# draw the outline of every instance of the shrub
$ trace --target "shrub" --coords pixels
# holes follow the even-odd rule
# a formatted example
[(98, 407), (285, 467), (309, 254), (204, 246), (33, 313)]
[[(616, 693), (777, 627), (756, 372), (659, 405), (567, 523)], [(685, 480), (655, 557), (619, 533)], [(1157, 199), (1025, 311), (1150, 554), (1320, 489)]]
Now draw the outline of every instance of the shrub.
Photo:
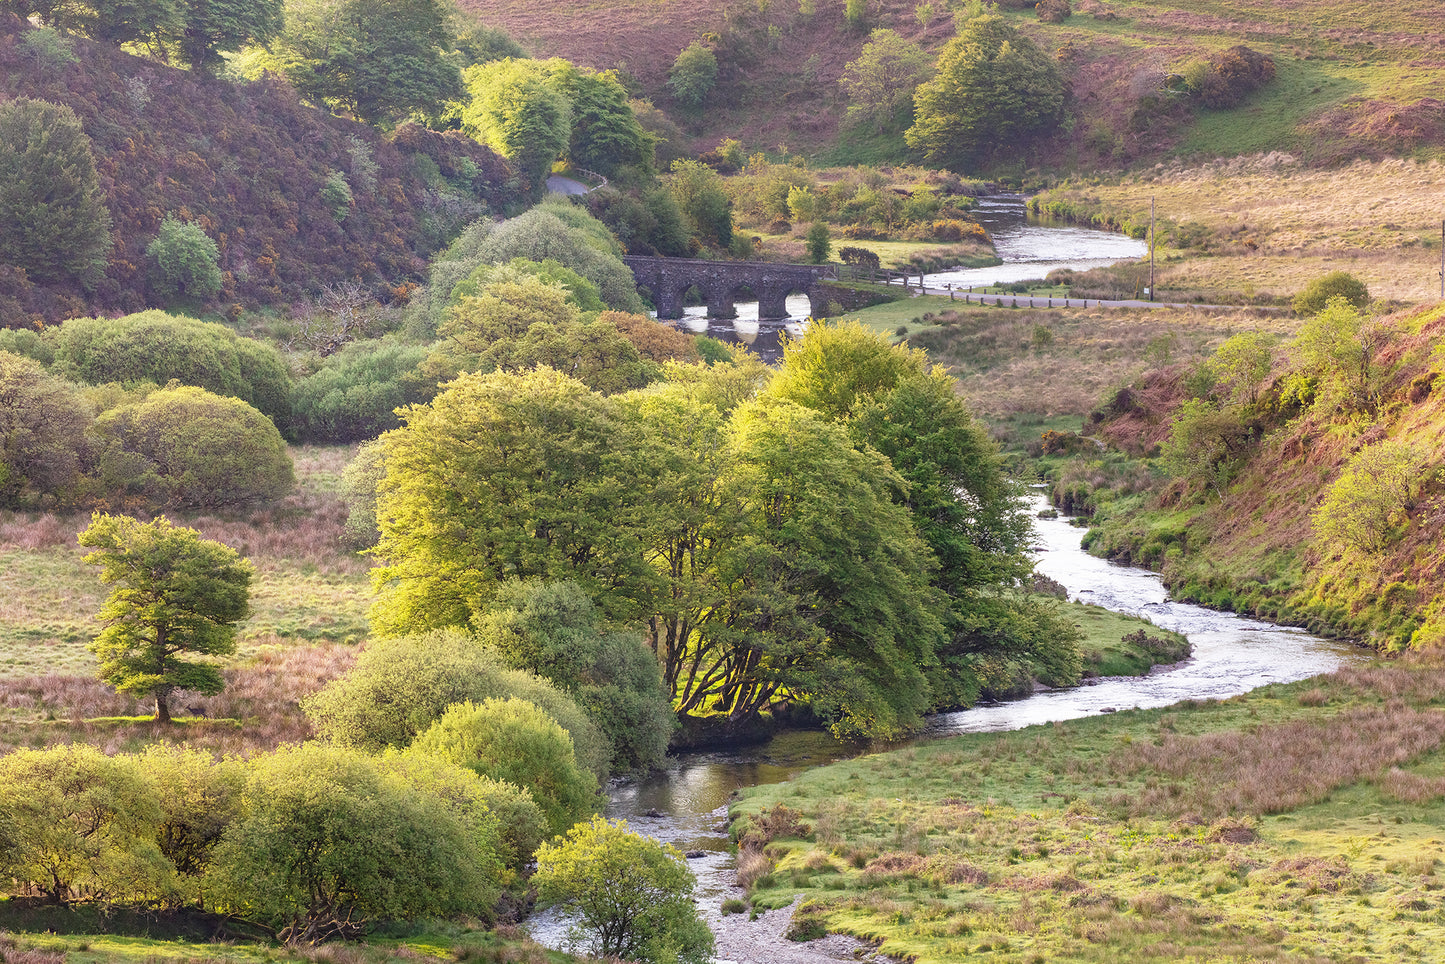
[(411, 745), (410, 752), (426, 754), (472, 770), (491, 779), (507, 782), (528, 790), (545, 815), (550, 833), (558, 834), (597, 811), (600, 801), (595, 777), (578, 765), (571, 739), (558, 723), (538, 706), (523, 699), (511, 698), (459, 703), (449, 709)]
[(372, 639), (349, 672), (301, 703), (321, 737), (341, 745), (374, 752), (390, 747), (405, 748), (445, 713), (448, 706), (470, 700), (517, 697), (539, 705), (568, 732), (580, 762), (604, 780), (610, 753), (606, 740), (572, 699), (535, 674), (505, 667), (500, 657), (460, 630), (443, 630), (418, 635)]
[(718, 72), (718, 61), (713, 51), (699, 41), (694, 41), (678, 54), (669, 73), (667, 87), (677, 102), (685, 108), (695, 110), (700, 108), (715, 84)]
[(1324, 310), (1333, 297), (1343, 298), (1357, 310), (1362, 310), (1371, 302), (1366, 284), (1347, 272), (1335, 271), (1316, 279), (1308, 284), (1296, 297), (1293, 302), (1294, 312), (1303, 317), (1314, 315)]
[(294, 470), (286, 446), (274, 424), (244, 401), (218, 396), (196, 387), (174, 387), (154, 392), (140, 402), (123, 405), (102, 415), (97, 421), (100, 481), (105, 490), (152, 505), (214, 507), (275, 499), (286, 493), (294, 484)]
[(84, 893), (108, 902), (157, 895), (167, 890), (172, 871), (153, 840), (163, 819), (156, 791), (130, 757), (110, 757), (84, 744), (68, 744), (44, 750), (20, 749), (0, 758), (0, 811), (7, 811), (14, 841), (8, 861), (0, 863), (0, 873), (24, 883), (54, 903), (70, 902)]
[(1053, 23), (1061, 23), (1073, 14), (1072, 8), (1069, 0), (1040, 0), (1035, 6), (1036, 17), (1042, 22)]
[(222, 290), (222, 277), (219, 267), (219, 252), (215, 242), (198, 225), (181, 221), (169, 214), (161, 224), (157, 237), (146, 246), (146, 254), (151, 263), (149, 279), (153, 294), (165, 303), (183, 299), (199, 302), (209, 300)]
[(806, 236), (805, 245), (810, 263), (823, 265), (828, 259), (831, 249), (831, 237), (826, 223), (819, 221), (811, 225)]
[(206, 880), (207, 897), (220, 909), (272, 927), (281, 941), (315, 944), (328, 939), (355, 937), (375, 920), (412, 920), (463, 913), (490, 917), (496, 898), (495, 855), (479, 851), (475, 827), (462, 819), (441, 798), (387, 779), (374, 760), (353, 751), (312, 745), (286, 748), (253, 762), (241, 799), (241, 817), (223, 833)]
[(514, 581), (504, 585), (493, 600), (492, 609), (477, 620), (480, 634), (514, 667), (533, 671), (573, 696), (611, 743), (614, 770), (647, 770), (661, 765), (676, 721), (653, 654), (637, 634), (604, 631), (595, 606), (576, 582)]
[(621, 958), (652, 963), (704, 964), (711, 959), (714, 941), (711, 933), (699, 917), (691, 896), (695, 880), (682, 855), (672, 847), (629, 832), (624, 821), (614, 824), (599, 816), (570, 830), (565, 840), (544, 844), (537, 854), (538, 868), (533, 880), (543, 901), (559, 905), (578, 916), (581, 933), (590, 933), (588, 952), (596, 957)]
[(1276, 70), (1272, 59), (1243, 45), (1237, 45), (1186, 71), (1186, 81), (1195, 95), (1207, 108), (1220, 109), (1237, 106), (1251, 93), (1273, 80)]
[(880, 257), (874, 252), (868, 249), (854, 246), (844, 246), (839, 248), (838, 253), (839, 258), (843, 263), (861, 267), (865, 267), (875, 270), (879, 269), (881, 265)]
[(82, 472), (86, 467), (87, 433), (94, 420), (93, 408), (74, 385), (45, 371), (38, 362), (0, 350), (0, 506), (13, 507), (44, 501), (64, 501), (78, 495)]
[(348, 515), (344, 526), (346, 543), (351, 549), (362, 550), (375, 546), (380, 536), (376, 514), (377, 487), (385, 474), (382, 446), (379, 441), (373, 441), (359, 447), (355, 456), (342, 472), (342, 497), (348, 507)]
[(400, 425), (395, 409), (431, 400), (437, 385), (418, 371), (428, 352), (424, 346), (404, 344), (393, 340), (355, 342), (327, 358), (319, 370), (298, 381), (294, 390), (291, 434), (300, 441), (340, 443), (372, 439)]
[(330, 212), (337, 222), (345, 221), (354, 203), (353, 193), (344, 173), (339, 171), (330, 171), (319, 193), (321, 202)]
[(286, 428), (291, 418), (291, 380), (280, 354), (272, 346), (238, 335), (224, 326), (151, 310), (114, 319), (76, 318), (61, 325), (55, 351), (57, 373), (89, 384), (146, 382), (164, 385), (173, 380), (218, 394), (241, 399), (271, 418), (278, 428)]
[(34, 281), (74, 280), (90, 289), (104, 274), (111, 245), (111, 220), (96, 170), (91, 144), (74, 112), (67, 106), (21, 97), (0, 104), (0, 263), (22, 268)]
[(186, 897), (194, 899), (199, 876), (209, 867), (212, 853), (222, 834), (237, 815), (245, 777), (241, 763), (232, 759), (217, 761), (210, 753), (165, 743), (151, 746), (136, 759), (141, 771), (154, 785), (160, 812), (156, 840), (162, 854), (175, 869), (180, 878), (178, 885)]

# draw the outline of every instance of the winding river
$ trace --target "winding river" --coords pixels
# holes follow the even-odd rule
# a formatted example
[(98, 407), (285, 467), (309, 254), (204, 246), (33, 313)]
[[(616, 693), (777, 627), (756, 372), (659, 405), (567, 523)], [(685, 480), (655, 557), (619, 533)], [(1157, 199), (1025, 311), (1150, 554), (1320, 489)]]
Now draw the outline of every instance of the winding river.
[[(1082, 271), (1146, 256), (1147, 244), (1117, 233), (1055, 224), (1028, 216), (1025, 195), (1001, 195), (980, 198), (973, 217), (989, 231), (1002, 264), (985, 268), (948, 270), (925, 275), (925, 284), (932, 288), (982, 286), (1043, 279), (1049, 272), (1063, 267)], [(705, 334), (726, 342), (746, 345), (770, 363), (780, 357), (779, 337), (784, 331), (794, 338), (801, 334), (810, 306), (806, 296), (796, 295), (787, 299), (788, 320), (759, 322), (757, 301), (736, 303), (737, 319), (709, 319), (706, 307), (687, 308), (682, 323), (691, 332)]]
[[(1042, 691), (1025, 698), (932, 717), (923, 739), (965, 732), (1000, 731), (1126, 709), (1166, 706), (1185, 699), (1226, 698), (1269, 683), (1297, 680), (1370, 659), (1368, 652), (1345, 643), (1320, 639), (1304, 632), (1170, 600), (1159, 577), (1148, 570), (1119, 566), (1088, 555), (1080, 546), (1083, 531), (1062, 518), (1036, 520), (1035, 558), (1038, 570), (1064, 585), (1072, 599), (1147, 618), (1158, 626), (1185, 634), (1194, 648), (1190, 659), (1142, 677), (1100, 678), (1073, 689)], [(723, 899), (740, 894), (733, 885), (733, 858), (728, 851), (725, 810), (735, 789), (787, 780), (809, 768), (865, 751), (818, 732), (789, 732), (759, 746), (740, 750), (685, 754), (672, 759), (669, 769), (646, 780), (613, 788), (607, 816), (626, 819), (631, 828), (695, 854), (689, 862), (698, 879), (697, 897), (701, 911), (724, 942), (729, 930), (744, 926), (743, 915), (723, 918), (718, 910)], [(565, 939), (565, 922), (543, 914), (529, 922), (538, 941), (560, 947)], [(771, 959), (801, 960), (791, 946), (779, 946)], [(1035, 496), (1034, 509), (1047, 508), (1043, 496)], [(770, 960), (770, 955), (760, 948), (757, 959)]]

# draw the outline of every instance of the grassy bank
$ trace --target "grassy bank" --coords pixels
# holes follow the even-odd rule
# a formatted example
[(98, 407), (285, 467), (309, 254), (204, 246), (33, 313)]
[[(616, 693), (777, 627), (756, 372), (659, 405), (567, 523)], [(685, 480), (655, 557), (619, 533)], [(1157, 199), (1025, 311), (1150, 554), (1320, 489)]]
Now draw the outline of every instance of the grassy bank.
[(750, 790), (732, 811), (744, 842), (739, 868), (757, 908), (783, 907), (800, 894), (806, 899), (794, 929), (802, 938), (829, 930), (881, 942), (880, 952), (926, 964), (980, 957), (993, 961), (1428, 960), (1445, 938), (1437, 872), (1445, 852), (1444, 714), (1445, 668), (1439, 661), (1356, 668), (1223, 701), (1123, 713), (999, 734), (970, 735), (812, 770), (791, 783)]

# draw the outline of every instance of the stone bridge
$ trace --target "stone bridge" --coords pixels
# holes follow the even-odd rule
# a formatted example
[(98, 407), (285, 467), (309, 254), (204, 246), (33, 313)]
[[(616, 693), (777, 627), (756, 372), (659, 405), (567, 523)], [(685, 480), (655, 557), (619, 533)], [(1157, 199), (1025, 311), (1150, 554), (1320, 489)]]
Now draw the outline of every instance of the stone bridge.
[(819, 282), (825, 279), (836, 279), (835, 269), (830, 267), (762, 262), (732, 262), (691, 259), (627, 256), (622, 259), (633, 272), (638, 287), (649, 292), (660, 319), (673, 320), (683, 317), (683, 296), (690, 287), (697, 287), (706, 303), (711, 318), (731, 318), (736, 316), (734, 304), (745, 287), (759, 301), (759, 320), (787, 318), (786, 297), (795, 293), (806, 295), (810, 303), (810, 315), (822, 310), (828, 299)]

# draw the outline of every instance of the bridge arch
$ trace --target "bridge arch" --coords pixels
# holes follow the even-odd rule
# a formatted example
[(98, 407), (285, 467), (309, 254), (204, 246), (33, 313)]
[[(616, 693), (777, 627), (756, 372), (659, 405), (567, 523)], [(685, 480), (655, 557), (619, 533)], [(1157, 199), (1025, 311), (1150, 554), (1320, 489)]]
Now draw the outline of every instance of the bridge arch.
[(659, 319), (679, 319), (683, 313), (683, 294), (694, 285), (703, 295), (711, 316), (722, 318), (734, 317), (736, 296), (745, 287), (758, 298), (760, 321), (787, 318), (786, 300), (789, 295), (800, 292), (809, 298), (810, 314), (815, 314), (826, 301), (819, 282), (836, 276), (831, 269), (821, 266), (785, 264), (766, 262), (728, 262), (686, 259), (627, 256), (623, 260), (633, 272), (638, 286), (652, 292)]

